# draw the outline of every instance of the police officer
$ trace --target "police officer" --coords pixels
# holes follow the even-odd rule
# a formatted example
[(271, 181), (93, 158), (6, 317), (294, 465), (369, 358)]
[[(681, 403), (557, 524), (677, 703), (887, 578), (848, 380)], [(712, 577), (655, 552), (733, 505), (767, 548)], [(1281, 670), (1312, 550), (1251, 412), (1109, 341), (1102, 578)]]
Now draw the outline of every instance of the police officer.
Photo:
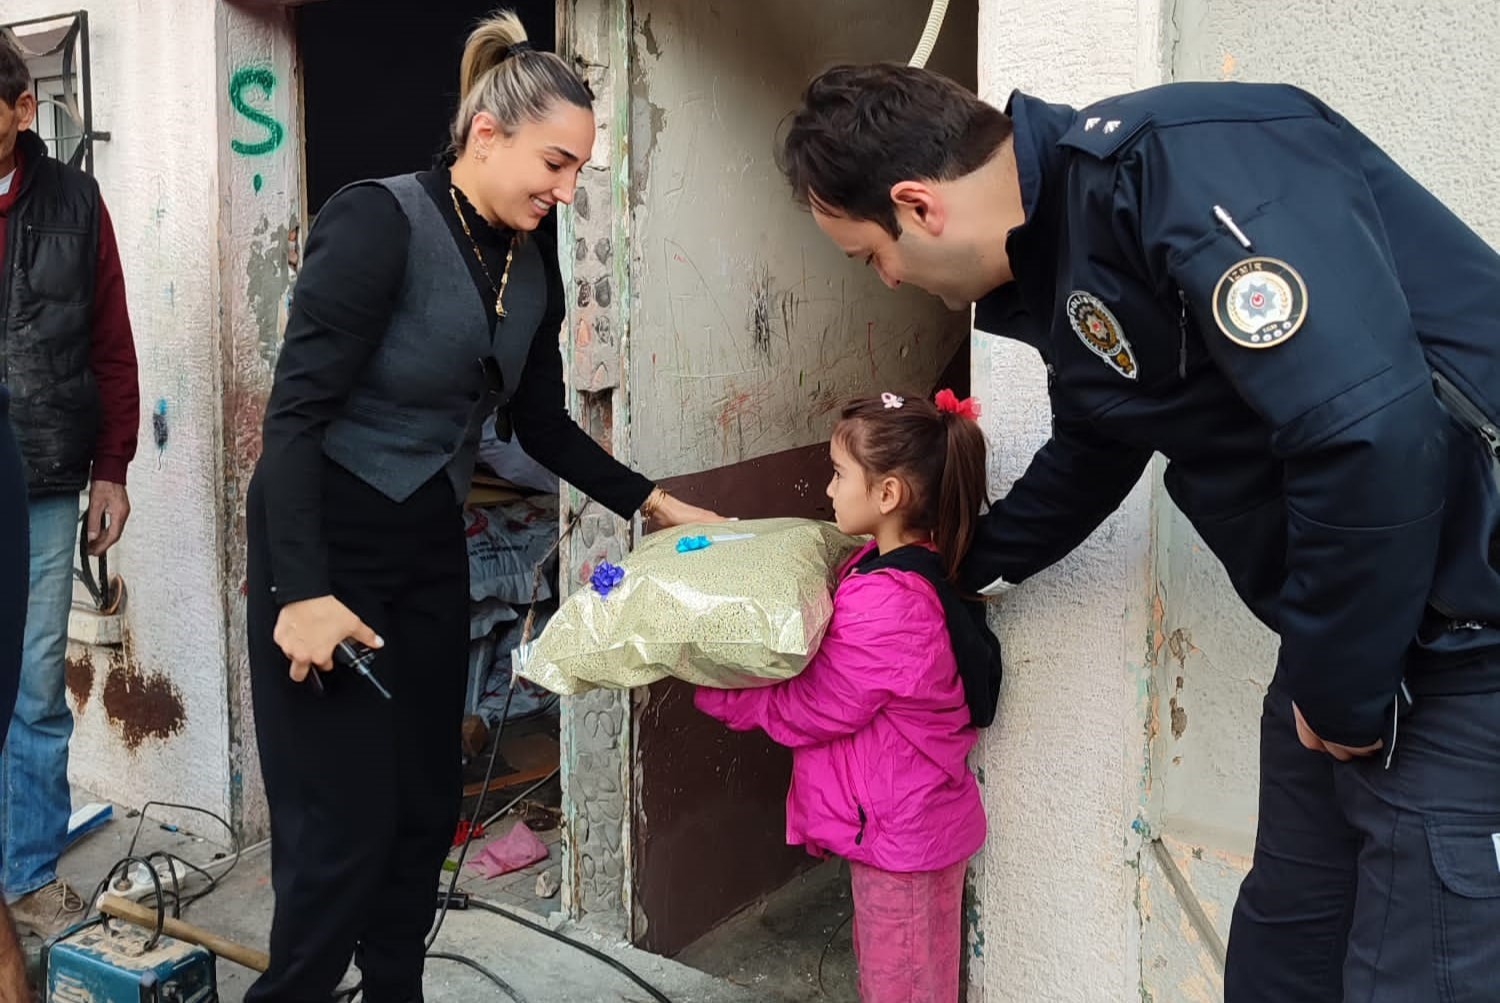
[(1013, 488), (985, 517), (963, 574), (969, 588), (991, 595), (1046, 568), (1085, 539), (1135, 485), (1155, 451), (1167, 457), (1166, 489), (1228, 571), (1239, 596), (1282, 639), (1278, 665), (1263, 707), (1258, 844), (1233, 917), (1224, 992), (1227, 1001), (1492, 1001), (1500, 997), (1500, 584), (1492, 551), (1500, 524), (1500, 256), (1352, 125), (1316, 99), (1292, 87), (1230, 83), (1166, 85), (1075, 110), (1016, 93), (1003, 113), (938, 75), (901, 66), (840, 66), (814, 80), (787, 128), (779, 155), (792, 188), (834, 242), (893, 287), (910, 281), (959, 308), (976, 302), (978, 328), (1031, 343), (1048, 365), (1054, 432)]

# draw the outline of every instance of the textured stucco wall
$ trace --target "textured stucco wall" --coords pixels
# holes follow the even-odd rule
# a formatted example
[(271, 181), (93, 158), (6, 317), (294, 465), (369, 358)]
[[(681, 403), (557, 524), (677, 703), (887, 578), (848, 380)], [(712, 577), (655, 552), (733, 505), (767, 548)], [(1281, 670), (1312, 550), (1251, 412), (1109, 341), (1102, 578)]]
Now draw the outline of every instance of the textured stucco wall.
[(1257, 0), (1176, 0), (1173, 18), (1177, 30), (1168, 55), (1176, 79), (1234, 79), (1290, 82), (1323, 98), (1381, 144), (1492, 243), (1500, 243), (1500, 137), (1492, 119), (1500, 86), (1500, 65), (1493, 56), (1500, 46), (1500, 20), (1487, 0), (1415, 4), (1405, 0), (1369, 0), (1353, 6), (1328, 0), (1285, 0), (1271, 9)]
[[(1291, 82), (1316, 93), (1372, 136), (1491, 242), (1500, 241), (1500, 135), (1490, 122), (1500, 79), (1492, 54), (1500, 43), (1500, 23), (1480, 0), (1415, 7), (1400, 0), (1361, 3), (1354, 18), (1347, 7), (1322, 0), (1289, 0), (1271, 15), (1255, 0), (1180, 0), (1173, 6), (1165, 54), (1175, 79), (1229, 79)], [(1248, 867), (1256, 823), (1257, 739), (1261, 699), (1275, 665), (1275, 638), (1255, 621), (1234, 596), (1221, 567), (1163, 495), (1157, 521), (1156, 673), (1161, 725), (1154, 763), (1161, 790), (1159, 828), (1205, 913), (1225, 938), (1239, 878)], [(1143, 880), (1143, 986), (1158, 1000), (1216, 999), (1217, 985), (1199, 937), (1182, 934), (1184, 919), (1153, 860)]]
[[(1110, 1001), (1139, 999), (1140, 929), (1136, 899), (1143, 819), (1151, 793), (1148, 749), (1152, 673), (1148, 664), (1151, 492), (1144, 480), (1116, 514), (1074, 555), (1006, 596), (996, 615), (1008, 661), (999, 717), (984, 739), (981, 758), (992, 833), (975, 889), (982, 908), (983, 943), (974, 947), (983, 971), (975, 981), (985, 1001)], [(1159, 81), (1160, 20), (1155, 4), (1134, 0), (986, 3), (980, 10), (979, 67), (981, 95), (1002, 105), (1012, 88), (1074, 104)], [(1048, 435), (1048, 412), (1041, 362), (1034, 351), (1015, 342), (974, 335), (975, 388), (983, 400), (992, 457), (992, 486), (998, 495), (1013, 482)]]
[[(985, 865), (986, 991), (1001, 998), (1211, 1000), (1220, 994), (1215, 950), (1222, 947), (1239, 881), (1248, 865), (1256, 824), (1257, 734), (1261, 698), (1274, 666), (1276, 640), (1238, 603), (1220, 567), (1160, 490), (1158, 469), (1125, 508), (1083, 551), (1007, 600), (1000, 615), (1012, 667), (999, 727), (988, 739), (988, 788), (996, 834)], [(1254, 0), (1181, 0), (1166, 5), (1161, 34), (1153, 33), (1145, 7), (1132, 19), (1130, 4), (982, 5), (981, 70), (986, 91), (997, 100), (1012, 83), (1072, 102), (1153, 82), (1156, 64), (1176, 79), (1284, 80), (1309, 88), (1350, 117), (1493, 242), (1500, 238), (1500, 212), (1491, 196), (1500, 181), (1500, 135), (1488, 123), (1499, 76), (1488, 56), (1500, 42), (1500, 25), (1474, 2), (1423, 7), (1420, 21), (1398, 0), (1362, 5), (1358, 16), (1323, 0), (1291, 0), (1271, 16)], [(1134, 904), (1098, 895), (1085, 908), (1076, 889), (1097, 887), (1117, 870), (1077, 877), (1091, 861), (1078, 847), (1107, 848), (1117, 786), (1099, 780), (1108, 742), (1096, 741), (1109, 718), (1123, 710), (1125, 749), (1125, 777), (1140, 764), (1143, 817), (1187, 889), (1186, 906), (1156, 851), (1136, 856), (1129, 838), (1122, 860), (1140, 873)], [(1025, 348), (980, 340), (975, 370), (992, 381), (986, 393), (1001, 485), (1016, 475), (1041, 437), (1045, 410), (1037, 364)], [(1119, 608), (1145, 632), (1142, 647), (1131, 629), (1115, 652), (1098, 643), (1107, 613)], [(1114, 966), (1138, 982), (1129, 994), (1105, 988)], [(1122, 670), (1142, 694), (1133, 706), (1113, 685)], [(1124, 924), (1125, 954), (1098, 951)], [(1098, 680), (1080, 703), (1068, 687), (1076, 678)], [(1062, 726), (1047, 724), (1062, 700), (1070, 716)], [(1138, 727), (1149, 737), (1149, 757), (1139, 764)]]
[[(687, 473), (823, 441), (844, 399), (873, 390), (926, 390), (962, 343), (967, 326), (963, 317), (917, 289), (888, 292), (871, 271), (852, 263), (817, 231), (807, 212), (793, 203), (772, 156), (776, 130), (811, 76), (832, 63), (907, 59), (921, 32), (927, 7), (917, 4), (778, 0), (756, 3), (654, 0), (634, 5), (631, 171), (632, 231), (631, 434), (633, 457), (653, 476)], [(949, 30), (931, 65), (972, 80), (974, 1), (952, 4)]]
[[(74, 784), (132, 805), (157, 797), (228, 812), (223, 609), (219, 555), (219, 382), (217, 306), (212, 287), (216, 207), (214, 5), (197, 0), (99, 0), (89, 5), (96, 129), (112, 132), (112, 140), (96, 144), (95, 169), (118, 238), (140, 365), (142, 447), (129, 475), (133, 515), (111, 564), (129, 583), (128, 640), (123, 649), (71, 650), (78, 730), (71, 749)], [(18, 20), (72, 9), (53, 0), (6, 0), (1, 20)], [(151, 413), (162, 411), (168, 438), (161, 451), (153, 443)]]

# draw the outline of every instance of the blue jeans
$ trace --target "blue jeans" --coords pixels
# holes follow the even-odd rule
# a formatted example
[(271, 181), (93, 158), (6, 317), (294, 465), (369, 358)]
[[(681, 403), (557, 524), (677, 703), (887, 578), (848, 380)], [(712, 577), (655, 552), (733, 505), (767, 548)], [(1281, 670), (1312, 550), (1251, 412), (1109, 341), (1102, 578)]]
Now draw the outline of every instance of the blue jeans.
[(65, 666), (68, 619), (72, 599), (74, 554), (79, 526), (79, 495), (70, 494), (33, 499), (30, 503), (30, 569), (28, 610), (24, 636), (20, 684), (14, 713), (0, 760), (0, 884), (9, 903), (54, 881), (72, 806), (67, 775), (68, 745), (74, 722), (65, 698)]
[(11, 718), (18, 686), (29, 583), (29, 524), (27, 491), (21, 457), (8, 417), (9, 392), (4, 385), (0, 383), (0, 750)]

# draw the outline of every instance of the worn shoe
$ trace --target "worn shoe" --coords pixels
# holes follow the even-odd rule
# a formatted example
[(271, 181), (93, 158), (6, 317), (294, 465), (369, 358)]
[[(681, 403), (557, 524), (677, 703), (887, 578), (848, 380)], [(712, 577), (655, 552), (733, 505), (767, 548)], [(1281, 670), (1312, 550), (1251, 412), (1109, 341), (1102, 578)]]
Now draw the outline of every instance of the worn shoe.
[(28, 931), (45, 940), (58, 935), (84, 918), (86, 905), (82, 897), (62, 879), (56, 880), (21, 898), (9, 907), (14, 924), (22, 931)]

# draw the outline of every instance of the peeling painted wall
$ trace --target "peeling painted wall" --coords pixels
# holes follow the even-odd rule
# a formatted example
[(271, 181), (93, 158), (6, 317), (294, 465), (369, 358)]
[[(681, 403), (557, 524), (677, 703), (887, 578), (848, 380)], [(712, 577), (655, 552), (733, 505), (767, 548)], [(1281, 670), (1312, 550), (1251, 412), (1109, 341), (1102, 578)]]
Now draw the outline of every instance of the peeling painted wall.
[[(983, 910), (985, 999), (1194, 1001), (1221, 997), (1218, 960), (1255, 835), (1259, 708), (1275, 662), (1275, 639), (1242, 608), (1220, 567), (1162, 492), (1159, 467), (1080, 552), (1007, 598), (998, 616), (1009, 660), (1001, 717), (983, 749), (993, 834), (980, 883)], [(1285, 80), (1306, 87), (1352, 118), (1492, 242), (1500, 239), (1500, 135), (1488, 122), (1500, 81), (1490, 55), (1500, 43), (1500, 25), (1477, 0), (1421, 8), (1390, 0), (1361, 5), (1358, 18), (1324, 0), (1289, 0), (1271, 16), (1253, 0), (1174, 0), (1158, 12), (1150, 2), (981, 2), (982, 93), (999, 102), (1012, 85), (1075, 104), (1163, 79)], [(1045, 435), (1046, 407), (1037, 360), (1025, 347), (976, 336), (975, 385), (983, 389), (999, 487), (1017, 477)]]
[[(212, 280), (218, 188), (213, 142), (217, 89), (214, 85), (215, 5), (194, 0), (99, 0), (89, 5), (95, 126), (113, 137), (95, 146), (95, 169), (119, 244), (140, 365), (142, 445), (128, 476), (133, 514), (110, 565), (128, 581), (127, 642), (122, 649), (70, 650), (72, 692), (79, 726), (71, 747), (74, 784), (130, 804), (161, 797), (228, 812), (227, 723), (223, 696), (225, 648), (220, 552), (218, 318)], [(69, 7), (51, 0), (6, 0), (4, 20), (50, 15)]]
[[(113, 135), (95, 147), (95, 171), (110, 211), (121, 252), (140, 368), (142, 407), (140, 452), (129, 473), (133, 515), (111, 563), (128, 584), (124, 645), (114, 648), (69, 647), (69, 693), (78, 721), (70, 768), (74, 785), (130, 805), (161, 798), (203, 806), (233, 819), (245, 839), (264, 834), (265, 812), (250, 721), (243, 634), (243, 492), (259, 448), (259, 427), (300, 247), (300, 172), (294, 57), (288, 12), (257, 14), (202, 0), (100, 0), (89, 9), (96, 127)], [(49, 0), (9, 0), (5, 19), (53, 14), (59, 7)]]
[(260, 452), (261, 426), (301, 253), (302, 188), (299, 90), (291, 12), (273, 7), (255, 13), (219, 3), (218, 57), (213, 81), (218, 128), (215, 149), (221, 192), (217, 218), (221, 236), (215, 260), (218, 298), (223, 334), (219, 362), (222, 382), (223, 519), (220, 529), (224, 575), (220, 597), (226, 615), (226, 670), (224, 684), (229, 730), (221, 757), (228, 761), (232, 816), (245, 839), (266, 835), (268, 819), (253, 728), (245, 634), (245, 492)]
[[(1175, 79), (1285, 81), (1307, 88), (1350, 118), (1493, 243), (1500, 240), (1500, 135), (1489, 122), (1500, 79), (1491, 55), (1500, 44), (1500, 24), (1479, 1), (1424, 6), (1415, 22), (1411, 5), (1392, 0), (1361, 4), (1358, 16), (1319, 0), (1290, 0), (1271, 17), (1253, 0), (1179, 0), (1173, 5), (1165, 53)], [(1257, 805), (1257, 745), (1262, 697), (1275, 667), (1276, 641), (1240, 604), (1219, 564), (1163, 494), (1159, 494), (1153, 651), (1160, 730), (1153, 767), (1161, 782), (1158, 827), (1189, 880), (1193, 896), (1225, 938), (1235, 896), (1253, 850)], [(1158, 1000), (1217, 999), (1217, 974), (1199, 937), (1181, 933), (1186, 920), (1154, 863), (1143, 876), (1143, 987)]]
[[(972, 1001), (1119, 1001), (1140, 999), (1141, 919), (1136, 904), (1143, 837), (1149, 834), (1151, 669), (1148, 663), (1151, 502), (1150, 481), (1143, 481), (1120, 508), (1073, 556), (1014, 591), (999, 605), (996, 622), (1008, 657), (997, 723), (985, 734), (980, 753), (991, 832), (976, 886), (983, 942), (971, 946)], [(980, 93), (998, 105), (1017, 87), (1047, 99), (1077, 104), (1159, 80), (1159, 11), (1146, 0), (1034, 0), (1002, 3), (981, 0), (979, 28)], [(1000, 494), (1019, 476), (1049, 433), (1049, 412), (1042, 364), (1034, 350), (1013, 341), (974, 335), (974, 385), (985, 406), (983, 423), (991, 445), (992, 491)]]
[[(633, 4), (631, 199), (634, 209), (631, 338), (632, 453), (651, 476), (698, 471), (824, 440), (836, 409), (847, 397), (875, 389), (926, 389), (962, 342), (966, 323), (915, 288), (892, 295), (870, 271), (855, 266), (817, 231), (809, 215), (793, 203), (772, 158), (776, 129), (813, 73), (838, 61), (905, 60), (921, 32), (926, 5), (887, 2), (871, 17), (869, 4), (851, 0), (814, 4), (784, 0), (756, 3), (655, 0)], [(954, 3), (948, 33), (932, 65), (972, 79), (975, 3)], [(598, 297), (601, 290), (578, 287), (573, 295)]]

